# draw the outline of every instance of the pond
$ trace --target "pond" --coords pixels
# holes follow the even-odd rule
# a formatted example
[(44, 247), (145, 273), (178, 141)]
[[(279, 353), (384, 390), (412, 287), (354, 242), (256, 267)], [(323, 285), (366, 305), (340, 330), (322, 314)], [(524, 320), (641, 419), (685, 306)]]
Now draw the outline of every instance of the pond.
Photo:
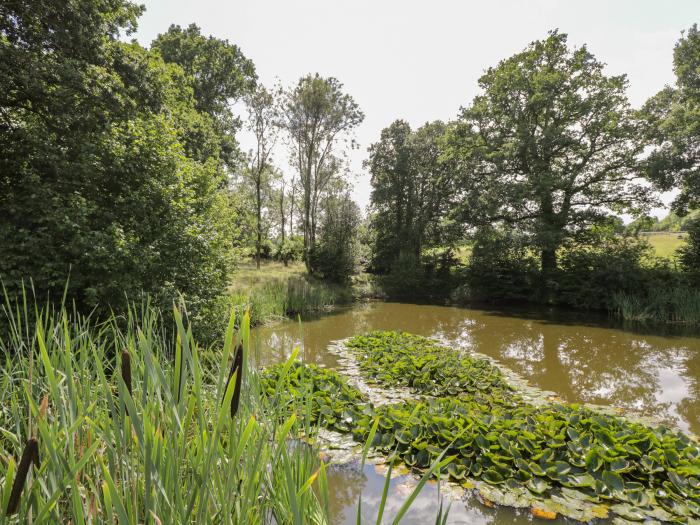
[[(552, 392), (565, 401), (615, 406), (662, 421), (685, 431), (700, 435), (700, 338), (676, 333), (663, 334), (649, 330), (626, 329), (605, 319), (590, 318), (580, 314), (522, 311), (500, 312), (429, 305), (377, 302), (338, 311), (325, 317), (300, 323), (290, 322), (255, 329), (252, 336), (254, 351), (261, 363), (278, 362), (287, 358), (296, 345), (302, 345), (303, 360), (333, 368), (338, 365), (336, 356), (326, 350), (329, 342), (374, 330), (400, 330), (441, 339), (450, 345), (464, 347), (489, 356), (519, 374), (533, 385)], [(364, 517), (368, 519), (375, 513), (383, 483), (383, 476), (370, 465), (361, 471), (358, 467), (349, 466), (335, 469), (330, 477), (333, 501), (331, 509), (335, 523), (355, 523), (358, 496), (362, 495)], [(530, 521), (529, 514), (508, 509), (488, 509), (473, 498), (453, 503), (448, 523), (522, 523)], [(437, 486), (428, 485), (402, 523), (413, 524), (432, 523), (439, 504)], [(391, 516), (408, 493), (412, 477), (404, 476), (393, 481), (386, 516)]]

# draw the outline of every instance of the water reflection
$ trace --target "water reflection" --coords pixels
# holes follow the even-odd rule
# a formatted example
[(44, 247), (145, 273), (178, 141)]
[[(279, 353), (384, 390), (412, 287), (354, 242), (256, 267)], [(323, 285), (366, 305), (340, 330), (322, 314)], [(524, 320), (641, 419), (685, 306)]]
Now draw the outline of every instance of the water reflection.
[[(354, 525), (357, 521), (358, 497), (362, 499), (362, 523), (375, 523), (379, 508), (385, 481), (383, 473), (377, 473), (374, 466), (366, 465), (362, 471), (359, 464), (331, 466), (328, 472), (329, 489), (332, 495), (330, 503), (330, 511), (332, 523), (340, 525)], [(527, 509), (519, 510), (504, 508), (488, 508), (482, 505), (472, 495), (462, 500), (452, 500), (449, 495), (440, 492), (436, 483), (428, 483), (412, 504), (408, 513), (401, 521), (402, 525), (422, 525), (434, 523), (441, 500), (445, 508), (450, 505), (447, 524), (454, 525), (519, 524), (532, 522)], [(391, 523), (417, 483), (417, 479), (410, 475), (393, 478), (390, 485), (382, 523)], [(566, 523), (563, 519), (551, 523)]]
[(604, 321), (585, 324), (581, 317), (516, 312), (508, 314), (440, 306), (391, 303), (373, 303), (341, 311), (323, 318), (302, 323), (285, 323), (253, 330), (253, 339), (259, 361), (265, 364), (286, 359), (296, 345), (301, 345), (305, 361), (333, 367), (338, 363), (334, 356), (326, 351), (328, 342), (375, 329), (404, 330), (441, 339), (491, 356), (543, 389), (554, 391), (563, 399), (570, 402), (586, 402), (616, 406), (659, 418), (684, 430), (700, 435), (700, 339), (691, 336), (642, 333), (607, 325)]

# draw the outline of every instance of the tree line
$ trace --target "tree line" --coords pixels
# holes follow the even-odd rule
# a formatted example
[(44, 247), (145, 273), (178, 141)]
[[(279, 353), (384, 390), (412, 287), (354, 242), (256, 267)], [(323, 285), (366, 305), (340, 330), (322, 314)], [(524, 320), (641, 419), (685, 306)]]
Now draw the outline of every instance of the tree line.
[[(410, 278), (427, 284), (435, 273), (435, 250), (442, 250), (442, 266), (455, 266), (454, 250), (468, 240), (471, 262), (453, 288), (466, 282), (469, 296), (493, 299), (518, 297), (557, 303), (570, 285), (572, 266), (580, 276), (577, 286), (583, 289), (594, 265), (609, 264), (605, 293), (601, 284), (599, 307), (614, 290), (630, 286), (613, 268), (618, 261), (634, 255), (635, 264), (642, 265), (649, 249), (621, 235), (621, 213), (640, 217), (659, 204), (659, 190), (678, 190), (672, 209), (681, 216), (697, 206), (700, 193), (700, 37), (694, 25), (679, 39), (674, 51), (675, 86), (665, 88), (639, 108), (632, 108), (626, 96), (628, 81), (625, 75), (610, 75), (586, 46), (571, 47), (565, 34), (555, 31), (485, 71), (479, 80), (480, 93), (461, 110), (455, 122), (431, 122), (413, 131), (405, 121), (398, 120), (382, 131), (380, 139), (370, 147), (366, 165), (371, 175), (372, 270), (404, 283)], [(699, 262), (683, 258), (689, 274)], [(640, 273), (626, 265), (627, 277)]]

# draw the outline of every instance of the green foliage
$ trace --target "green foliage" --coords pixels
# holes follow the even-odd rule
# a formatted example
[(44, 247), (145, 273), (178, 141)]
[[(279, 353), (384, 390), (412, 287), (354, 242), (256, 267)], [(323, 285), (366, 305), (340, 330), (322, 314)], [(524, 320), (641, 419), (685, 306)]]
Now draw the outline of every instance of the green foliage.
[(282, 403), (289, 403), (286, 409), (293, 413), (299, 411), (300, 400), (309, 410), (307, 416), (311, 425), (319, 425), (342, 432), (350, 432), (353, 428), (352, 424), (361, 417), (361, 411), (367, 400), (358, 390), (350, 387), (344, 379), (335, 372), (310, 364), (304, 364), (294, 361), (289, 369), (287, 364), (275, 365), (266, 369), (261, 376), (262, 391), (270, 397), (280, 399)]
[(414, 132), (405, 121), (397, 120), (382, 131), (380, 140), (370, 147), (368, 160), (364, 163), (371, 173), (371, 227), (373, 231), (373, 257), (371, 263), (372, 270), (378, 273), (390, 272), (401, 257), (407, 258), (413, 253), (419, 260), (424, 250), (437, 247), (451, 247), (460, 231), (449, 217), (456, 193), (453, 165), (440, 159), (443, 153), (441, 142), (446, 126), (440, 121), (429, 123)]
[(353, 97), (343, 92), (343, 85), (334, 77), (323, 78), (318, 74), (301, 77), (295, 87), (283, 93), (281, 103), (281, 126), (289, 133), (293, 161), (299, 170), (299, 181), (301, 188), (299, 204), (304, 242), (304, 260), (308, 272), (312, 273), (311, 254), (316, 245), (316, 230), (320, 201), (328, 189), (331, 182), (338, 179), (342, 164), (337, 154), (338, 144), (351, 138), (353, 130), (364, 120), (364, 115)]
[(246, 311), (250, 312), (251, 323), (255, 325), (262, 324), (271, 320), (286, 317), (308, 316), (328, 310), (336, 304), (346, 303), (351, 300), (347, 291), (318, 281), (295, 277), (284, 280), (278, 279), (270, 281), (245, 293), (239, 292), (232, 295), (231, 301), (237, 311), (241, 314)]
[(276, 259), (286, 264), (293, 261), (301, 261), (303, 258), (304, 249), (303, 242), (303, 237), (299, 236), (286, 237), (285, 240), (277, 245), (277, 250), (274, 255)]
[(618, 294), (637, 293), (641, 290), (657, 287), (673, 277), (670, 269), (658, 260), (654, 267), (645, 262), (654, 260), (650, 245), (645, 241), (637, 237), (620, 236), (610, 232), (595, 233), (583, 242), (570, 243), (561, 251), (557, 284), (556, 303), (583, 309), (614, 310)]
[(678, 250), (679, 255), (678, 259), (684, 273), (689, 282), (696, 288), (700, 289), (700, 218), (696, 218), (687, 224), (686, 228), (688, 232), (687, 243)]
[(310, 254), (311, 265), (315, 275), (335, 283), (347, 283), (352, 275), (357, 273), (358, 259), (358, 226), (361, 220), (359, 207), (353, 202), (348, 193), (340, 196), (333, 196), (325, 200), (324, 216), (318, 241)]
[(474, 239), (470, 261), (465, 273), (465, 289), (459, 293), (470, 300), (493, 302), (506, 301), (525, 301), (535, 299), (538, 275), (538, 262), (527, 246), (525, 239), (514, 232), (487, 227), (482, 227), (477, 231)]
[(633, 321), (645, 321), (696, 324), (700, 323), (700, 290), (670, 282), (661, 284), (656, 287), (641, 291), (621, 292), (613, 293), (611, 311), (622, 319)]
[(647, 101), (640, 113), (647, 124), (647, 140), (654, 146), (644, 163), (649, 177), (662, 189), (679, 188), (680, 192), (673, 204), (675, 210), (682, 212), (700, 205), (700, 82), (698, 72), (700, 68), (700, 33), (694, 24), (677, 43), (674, 52), (674, 69), (676, 76), (676, 87), (668, 86)]
[(433, 340), (411, 334), (387, 331), (378, 331), (360, 336), (355, 336), (345, 342), (346, 347), (353, 349), (358, 356), (358, 363), (361, 371), (365, 377), (381, 385), (400, 386), (407, 386), (419, 393), (447, 397), (467, 392), (477, 398), (494, 395), (505, 396), (512, 394), (513, 390), (506, 382), (500, 370), (485, 359), (479, 359), (450, 350)]
[(133, 30), (140, 7), (118, 0), (107, 2), (56, 3), (50, 2), (15, 2), (0, 11), (0, 92), (0, 111), (4, 116), (0, 125), (0, 249), (0, 278), (11, 295), (17, 295), (30, 280), (37, 296), (59, 301), (65, 288), (82, 313), (97, 309), (98, 316), (108, 315), (110, 310), (124, 311), (127, 300), (139, 301), (143, 293), (167, 310), (181, 292), (190, 306), (191, 320), (201, 328), (200, 337), (213, 337), (226, 318), (224, 293), (231, 269), (236, 228), (226, 192), (219, 120), (198, 110), (191, 86), (193, 73), (163, 61), (159, 54), (117, 40), (120, 29)]
[(651, 203), (652, 191), (638, 179), (637, 158), (644, 145), (626, 95), (626, 76), (606, 76), (603, 71), (604, 64), (596, 59), (585, 46), (573, 49), (568, 46), (566, 35), (553, 31), (546, 39), (533, 42), (524, 50), (490, 68), (478, 81), (482, 91), (462, 113), (460, 120), (449, 129), (446, 139), (446, 156), (461, 165), (462, 216), (473, 224), (498, 223), (516, 226), (529, 235), (532, 248), (540, 257), (543, 293), (547, 293), (556, 269), (557, 248), (579, 230), (607, 218), (609, 209), (635, 211)]
[[(612, 511), (624, 515), (632, 510), (644, 518), (681, 522), (691, 516), (700, 517), (700, 446), (686, 436), (664, 427), (650, 428), (623, 418), (576, 405), (553, 403), (533, 404), (524, 400), (489, 361), (463, 356), (428, 339), (403, 333), (379, 332), (349, 339), (348, 345), (356, 355), (363, 375), (382, 384), (406, 386), (430, 397), (423, 401), (414, 400), (378, 407), (362, 402), (362, 396), (333, 373), (312, 368), (297, 372), (301, 382), (289, 390), (287, 403), (291, 403), (299, 390), (318, 392), (317, 420), (339, 430), (350, 426), (356, 439), (362, 441), (371, 436), (371, 445), (387, 453), (394, 453), (410, 466), (424, 470), (443, 454), (452, 458), (446, 474), (459, 483), (469, 476), (499, 487), (518, 497), (564, 499), (563, 511), (580, 516), (586, 504), (609, 504)], [(266, 386), (277, 393), (286, 389), (276, 381)], [(328, 388), (318, 385), (319, 381), (329, 381)], [(304, 380), (314, 387), (299, 387)]]

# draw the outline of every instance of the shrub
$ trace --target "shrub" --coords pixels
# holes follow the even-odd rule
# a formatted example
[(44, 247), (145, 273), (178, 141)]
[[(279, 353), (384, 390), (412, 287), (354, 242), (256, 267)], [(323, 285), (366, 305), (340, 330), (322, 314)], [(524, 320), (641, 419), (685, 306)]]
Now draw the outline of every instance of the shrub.
[(516, 233), (489, 227), (479, 228), (475, 236), (470, 261), (465, 275), (466, 297), (472, 300), (494, 302), (511, 300), (520, 301), (532, 300), (536, 293), (539, 276), (539, 261), (527, 247), (524, 239)]
[(700, 218), (696, 218), (686, 224), (686, 229), (688, 233), (685, 245), (678, 249), (678, 259), (682, 270), (691, 285), (700, 289)]

